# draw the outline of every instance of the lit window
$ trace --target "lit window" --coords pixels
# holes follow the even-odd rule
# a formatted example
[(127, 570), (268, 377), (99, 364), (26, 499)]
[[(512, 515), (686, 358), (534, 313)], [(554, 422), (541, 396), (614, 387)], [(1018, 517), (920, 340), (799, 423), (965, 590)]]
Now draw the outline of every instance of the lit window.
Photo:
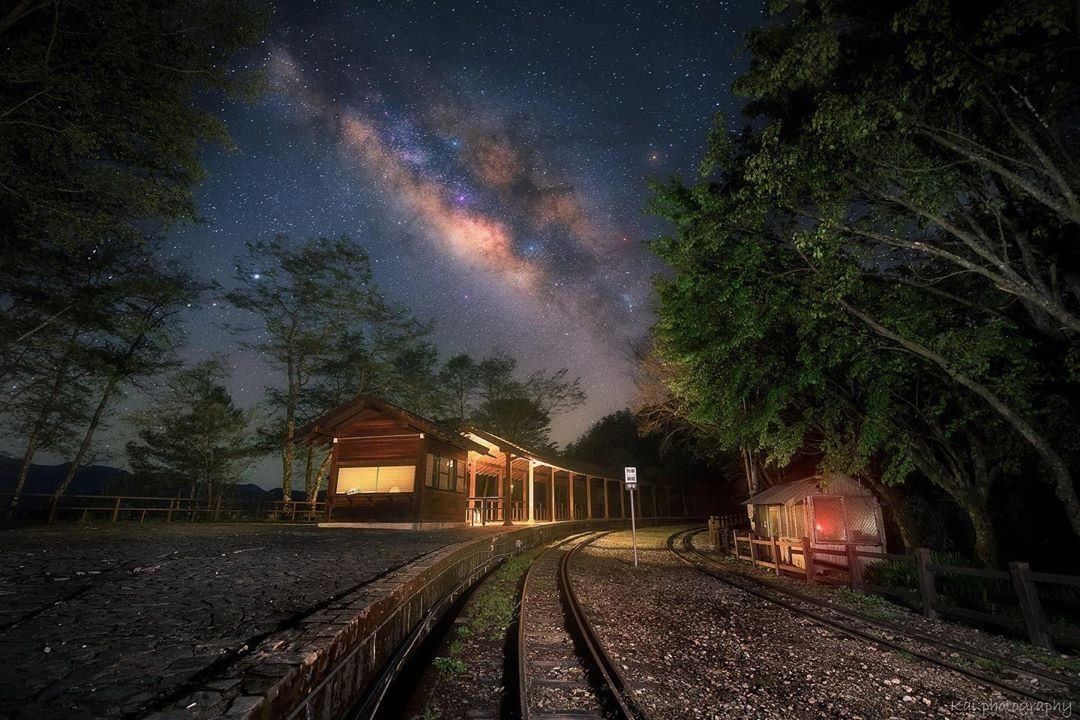
[(342, 467), (338, 469), (337, 494), (378, 493), (410, 493), (414, 491), (415, 471), (415, 466), (383, 466), (379, 467)]
[(438, 468), (439, 474), (437, 488), (443, 490), (452, 490), (453, 466), (454, 462), (453, 459), (439, 457)]

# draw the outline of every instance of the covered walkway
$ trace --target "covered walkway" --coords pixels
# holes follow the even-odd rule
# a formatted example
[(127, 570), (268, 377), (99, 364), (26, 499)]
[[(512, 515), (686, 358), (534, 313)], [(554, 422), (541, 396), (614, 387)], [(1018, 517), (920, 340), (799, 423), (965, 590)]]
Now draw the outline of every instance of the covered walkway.
[[(584, 462), (555, 457), (528, 449), (479, 428), (467, 427), (462, 432), (471, 441), (486, 448), (486, 454), (470, 451), (468, 457), (468, 490), (466, 520), (470, 525), (482, 525), (495, 522), (506, 524), (629, 517), (629, 496), (624, 487), (620, 469), (606, 468)], [(673, 486), (639, 483), (636, 509), (639, 517), (687, 517), (706, 514), (707, 500), (703, 491)]]

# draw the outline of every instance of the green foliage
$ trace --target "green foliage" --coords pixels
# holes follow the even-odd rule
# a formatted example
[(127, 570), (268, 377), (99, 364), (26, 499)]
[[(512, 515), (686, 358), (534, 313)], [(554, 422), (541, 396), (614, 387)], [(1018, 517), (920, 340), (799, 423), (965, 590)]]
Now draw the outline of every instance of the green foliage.
[(439, 388), (440, 399), (437, 413), (439, 418), (451, 425), (465, 422), (531, 448), (539, 449), (550, 448), (550, 425), (554, 415), (574, 409), (584, 403), (586, 397), (578, 378), (569, 379), (569, 370), (565, 367), (555, 371), (537, 370), (521, 380), (517, 375), (517, 359), (505, 354), (497, 353), (477, 361), (465, 354), (452, 357), (443, 365), (433, 385)]
[(464, 673), (467, 669), (465, 662), (459, 658), (451, 657), (438, 656), (432, 659), (432, 663), (436, 670), (442, 674), (449, 676)]
[(222, 383), (227, 376), (221, 358), (213, 358), (175, 373), (169, 378), (161, 395), (151, 408), (132, 417), (132, 422), (137, 429), (138, 440), (127, 443), (127, 451), (132, 470), (164, 486), (169, 493), (182, 490), (191, 497), (215, 499), (237, 480), (240, 473), (258, 451), (251, 443), (249, 428), (250, 413), (237, 407)]
[(146, 224), (162, 225), (196, 216), (190, 189), (203, 176), (199, 155), (202, 143), (227, 141), (226, 130), (218, 118), (197, 106), (196, 96), (208, 93), (249, 93), (258, 77), (229, 67), (235, 53), (260, 41), (266, 18), (254, 5), (236, 0), (103, 0), (93, 3), (61, 1), (52, 3), (11, 3), (0, 20), (3, 50), (0, 71), (0, 174), (0, 257), (7, 259), (44, 239), (61, 247), (87, 247), (107, 239), (136, 240), (145, 232)]
[(184, 334), (176, 316), (208, 288), (159, 255), (154, 237), (175, 222), (196, 219), (191, 189), (202, 176), (200, 156), (204, 142), (227, 142), (224, 125), (206, 107), (205, 100), (251, 93), (258, 86), (257, 74), (229, 67), (235, 54), (258, 43), (266, 14), (239, 0), (148, 2), (124, 0), (34, 3), (20, 0), (0, 12), (0, 292), (0, 375), (6, 387), (0, 401), (7, 429), (25, 445), (16, 495), (39, 448), (65, 453), (72, 463), (57, 492), (62, 494), (91, 450), (96, 430), (108, 421), (116, 399), (127, 389), (176, 365), (172, 354)]
[[(301, 423), (363, 391), (383, 395), (392, 400), (407, 396), (429, 376), (434, 354), (425, 343), (429, 328), (418, 323), (404, 311), (388, 303), (373, 282), (368, 254), (361, 246), (344, 236), (335, 240), (319, 237), (298, 243), (280, 235), (271, 240), (248, 243), (247, 256), (238, 261), (235, 274), (236, 287), (225, 295), (230, 304), (255, 316), (257, 326), (233, 328), (246, 338), (250, 329), (257, 330), (256, 339), (244, 339), (246, 345), (260, 352), (283, 375), (282, 383), (267, 388), (267, 401), (273, 425), (265, 430), (270, 445), (281, 449), (285, 498), (291, 497), (296, 430)], [(310, 489), (313, 464), (309, 463), (307, 480)]]
[(784, 6), (781, 16), (747, 36), (750, 68), (737, 82), (753, 127), (733, 135), (718, 121), (697, 181), (656, 186), (653, 212), (671, 222), (671, 233), (654, 241), (653, 249), (675, 272), (658, 280), (659, 308), (648, 365), (667, 390), (654, 403), (657, 412), (721, 449), (758, 451), (773, 466), (784, 466), (797, 452), (813, 452), (824, 466), (898, 485), (917, 472), (945, 490), (969, 516), (975, 550), (985, 564), (996, 564), (996, 539), (988, 501), (996, 483), (1041, 476), (1051, 482), (1075, 531), (1080, 532), (1080, 508), (1072, 478), (1078, 451), (1073, 359), (1080, 335), (1080, 287), (1066, 287), (1061, 280), (1080, 271), (1080, 257), (1067, 248), (1080, 236), (1080, 178), (1073, 164), (1076, 138), (1061, 131), (1080, 94), (1080, 83), (1063, 58), (1074, 56), (1076, 43), (1067, 3), (955, 5), (808, 2)]

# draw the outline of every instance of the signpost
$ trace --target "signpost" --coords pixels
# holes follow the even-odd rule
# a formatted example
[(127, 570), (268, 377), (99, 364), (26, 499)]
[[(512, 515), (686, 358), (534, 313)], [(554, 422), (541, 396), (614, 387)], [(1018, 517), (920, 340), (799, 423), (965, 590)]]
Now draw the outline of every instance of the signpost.
[(624, 467), (624, 483), (630, 497), (630, 512), (632, 532), (634, 567), (638, 567), (638, 556), (636, 538), (636, 530), (635, 507), (634, 497), (637, 483), (636, 467)]

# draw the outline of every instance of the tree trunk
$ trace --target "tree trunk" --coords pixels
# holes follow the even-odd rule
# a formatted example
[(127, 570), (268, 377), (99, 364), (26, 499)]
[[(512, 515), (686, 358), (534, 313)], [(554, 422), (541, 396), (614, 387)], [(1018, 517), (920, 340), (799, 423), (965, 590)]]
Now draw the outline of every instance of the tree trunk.
[(313, 476), (314, 469), (314, 443), (309, 443), (306, 449), (305, 466), (305, 497), (307, 502), (313, 502), (313, 485), (316, 480)]
[(283, 502), (287, 504), (292, 502), (293, 471), (294, 455), (295, 414), (298, 397), (297, 385), (294, 376), (295, 366), (291, 357), (287, 367), (288, 383), (285, 423), (282, 450), (282, 467), (283, 473), (282, 480)]
[(997, 534), (987, 508), (986, 499), (973, 494), (962, 504), (973, 526), (975, 554), (986, 568), (995, 568), (999, 566)]
[(936, 365), (957, 383), (980, 397), (1005, 420), (1035, 449), (1051, 472), (1057, 497), (1061, 502), (1074, 533), (1080, 536), (1080, 499), (1077, 495), (1069, 468), (1063, 459), (1036, 430), (990, 390), (953, 366), (947, 359), (930, 349), (890, 330), (841, 299), (840, 304), (847, 312), (860, 320), (878, 334), (893, 341), (914, 354)]
[(113, 393), (119, 381), (119, 376), (113, 375), (107, 382), (83, 439), (66, 475), (54, 494), (54, 502), (64, 494), (72, 481), (91, 445), (95, 431), (99, 425)]
[(322, 480), (327, 474), (333, 455), (333, 445), (327, 450), (323, 459), (319, 466), (314, 489), (314, 496), (310, 499), (316, 502), (318, 493), (322, 486)]
[(896, 524), (906, 551), (922, 546), (921, 534), (912, 516), (908, 511), (903, 492), (899, 487), (889, 486), (872, 478), (866, 477), (868, 482), (880, 496), (890, 515)]
[(41, 429), (40, 419), (35, 425), (27, 442), (27, 445), (22, 458), (8, 513), (9, 519), (13, 519), (17, 508), (21, 493), (26, 482), (32, 461), (37, 449), (37, 442), (39, 433)]
[(974, 551), (981, 563), (990, 569), (997, 566), (997, 543), (996, 532), (989, 514), (987, 503), (987, 488), (972, 487), (967, 478), (957, 477), (944, 468), (932, 457), (916, 452), (913, 456), (915, 464), (924, 475), (949, 495), (966, 514), (974, 532)]
[(9, 518), (13, 518), (23, 488), (27, 479), (30, 467), (38, 446), (40, 436), (47, 425), (48, 420), (67, 374), (67, 370), (75, 341), (79, 334), (77, 330), (71, 333), (66, 349), (50, 388), (48, 398), (41, 410), (34, 424), (21, 462), (16, 484), (13, 493), (9, 514)]

